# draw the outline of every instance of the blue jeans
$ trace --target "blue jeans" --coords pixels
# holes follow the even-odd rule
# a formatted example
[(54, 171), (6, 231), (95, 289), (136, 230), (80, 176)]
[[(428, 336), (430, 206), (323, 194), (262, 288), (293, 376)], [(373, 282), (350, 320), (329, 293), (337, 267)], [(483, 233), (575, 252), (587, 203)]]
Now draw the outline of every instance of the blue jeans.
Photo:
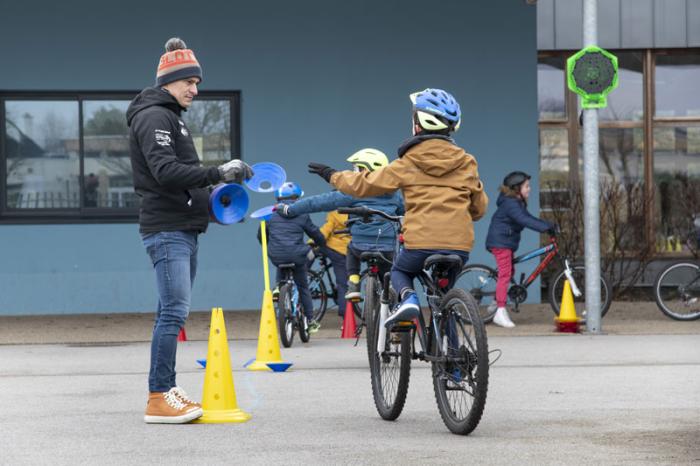
[(177, 344), (177, 337), (189, 314), (192, 288), (197, 268), (198, 233), (191, 231), (174, 231), (142, 234), (143, 242), (155, 269), (159, 299), (151, 345), (151, 358), (148, 384), (150, 392), (166, 392), (176, 385), (176, 375), (175, 368)]
[(338, 307), (338, 314), (343, 317), (344, 315), (346, 305), (344, 297), (347, 291), (347, 284), (348, 276), (346, 268), (346, 256), (325, 246), (321, 248), (323, 253), (331, 260), (332, 266), (335, 276), (337, 291), (337, 296), (335, 300)]
[[(434, 254), (454, 254), (460, 256), (464, 264), (468, 263), (469, 253), (464, 251), (450, 250), (436, 250), (414, 249), (416, 250), (403, 249), (399, 254), (394, 262), (391, 273), (391, 282), (392, 286), (402, 300), (402, 295), (404, 290), (413, 290), (413, 280), (420, 272), (427, 257)], [(449, 278), (452, 283), (458, 271), (454, 270)]]

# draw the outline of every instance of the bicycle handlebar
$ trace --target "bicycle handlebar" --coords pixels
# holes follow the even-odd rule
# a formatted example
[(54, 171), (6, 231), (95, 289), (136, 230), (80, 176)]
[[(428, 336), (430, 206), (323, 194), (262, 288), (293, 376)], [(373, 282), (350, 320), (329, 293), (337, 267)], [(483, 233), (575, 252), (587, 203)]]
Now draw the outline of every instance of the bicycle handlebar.
[(363, 223), (369, 223), (369, 218), (373, 215), (377, 215), (386, 219), (390, 221), (400, 223), (403, 217), (399, 216), (393, 216), (386, 213), (380, 210), (373, 209), (366, 207), (342, 207), (338, 208), (338, 212), (343, 214), (356, 215), (362, 218)]

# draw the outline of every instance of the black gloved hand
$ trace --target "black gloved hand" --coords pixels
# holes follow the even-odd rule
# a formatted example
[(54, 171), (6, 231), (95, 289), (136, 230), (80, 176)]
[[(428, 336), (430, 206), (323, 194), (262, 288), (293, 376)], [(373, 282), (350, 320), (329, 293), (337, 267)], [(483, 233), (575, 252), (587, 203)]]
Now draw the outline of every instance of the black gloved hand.
[(295, 216), (289, 212), (290, 208), (290, 205), (282, 203), (278, 203), (280, 204), (275, 204), (274, 209), (274, 211), (278, 213), (281, 217), (286, 218), (291, 218)]
[(308, 172), (311, 173), (316, 174), (322, 177), (326, 182), (330, 183), (330, 178), (337, 170), (323, 164), (312, 162), (308, 164)]

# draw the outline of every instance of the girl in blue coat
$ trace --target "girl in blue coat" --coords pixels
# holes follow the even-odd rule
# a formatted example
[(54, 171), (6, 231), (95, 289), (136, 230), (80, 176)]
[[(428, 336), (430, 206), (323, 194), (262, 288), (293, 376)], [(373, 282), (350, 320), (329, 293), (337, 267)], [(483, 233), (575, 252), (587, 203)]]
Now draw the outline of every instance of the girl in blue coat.
[(486, 241), (486, 247), (495, 257), (498, 270), (498, 277), (496, 291), (496, 300), (497, 310), (493, 320), (495, 324), (504, 327), (511, 328), (516, 325), (511, 321), (506, 307), (508, 287), (513, 273), (513, 255), (519, 246), (521, 233), (525, 227), (539, 232), (543, 232), (554, 229), (555, 225), (552, 223), (533, 216), (527, 211), (527, 202), (530, 192), (530, 175), (520, 171), (515, 171), (506, 176), (500, 189), (501, 193), (497, 201), (497, 210), (491, 220)]

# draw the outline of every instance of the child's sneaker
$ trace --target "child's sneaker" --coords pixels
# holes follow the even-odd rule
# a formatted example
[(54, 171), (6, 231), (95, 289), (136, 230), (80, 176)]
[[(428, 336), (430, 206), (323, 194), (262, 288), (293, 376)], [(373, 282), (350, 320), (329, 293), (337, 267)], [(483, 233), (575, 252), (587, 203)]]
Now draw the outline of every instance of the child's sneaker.
[(496, 314), (494, 316), (493, 323), (499, 326), (506, 328), (512, 328), (516, 326), (511, 320), (507, 311), (506, 308), (500, 307), (496, 310)]
[(345, 295), (345, 300), (360, 300), (361, 298), (360, 283), (355, 283), (349, 281), (347, 285), (347, 291)]
[(400, 304), (397, 309), (385, 322), (385, 327), (390, 328), (398, 322), (407, 321), (411, 321), (420, 315), (420, 306), (419, 301), (415, 293), (413, 292), (408, 294), (404, 300)]
[(178, 386), (171, 389), (180, 400), (184, 403), (188, 405), (197, 407), (201, 409), (201, 404), (191, 399), (184, 389)]
[(203, 412), (201, 407), (185, 404), (175, 393), (172, 388), (169, 392), (150, 392), (144, 418), (145, 423), (159, 423), (178, 424), (187, 423), (202, 416)]
[(272, 298), (274, 302), (277, 302), (279, 298), (279, 287), (275, 287), (272, 291)]
[(320, 330), (321, 326), (316, 320), (310, 320), (308, 324), (308, 331), (310, 334), (314, 334), (318, 332)]

